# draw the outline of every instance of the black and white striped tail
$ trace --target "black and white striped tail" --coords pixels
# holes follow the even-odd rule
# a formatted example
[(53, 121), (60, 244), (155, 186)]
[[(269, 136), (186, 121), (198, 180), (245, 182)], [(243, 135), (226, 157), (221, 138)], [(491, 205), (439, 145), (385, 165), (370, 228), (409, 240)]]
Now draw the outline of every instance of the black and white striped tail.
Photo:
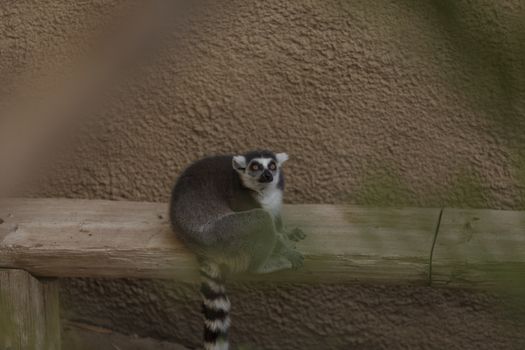
[(220, 267), (216, 264), (202, 261), (200, 266), (201, 280), (201, 292), (203, 299), (202, 309), (204, 316), (204, 350), (228, 350), (229, 346), (228, 339), (228, 330), (230, 326), (230, 319), (229, 315), (230, 309), (230, 301), (226, 295), (224, 274)]

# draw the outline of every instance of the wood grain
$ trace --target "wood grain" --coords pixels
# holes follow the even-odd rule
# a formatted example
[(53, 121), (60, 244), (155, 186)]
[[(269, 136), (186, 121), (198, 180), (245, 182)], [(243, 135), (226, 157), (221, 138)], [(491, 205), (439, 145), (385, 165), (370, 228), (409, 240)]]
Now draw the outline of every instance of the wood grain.
[(520, 290), (525, 292), (525, 212), (516, 211), (466, 209), (445, 209), (442, 218), (440, 228), (435, 247), (432, 265), (432, 285), (497, 290)]
[[(70, 277), (112, 277), (165, 278), (183, 281), (194, 281), (196, 277), (196, 266), (194, 258), (175, 237), (167, 222), (167, 204), (118, 201), (52, 199), (13, 199), (0, 204), (0, 218), (5, 221), (0, 227), (0, 267), (18, 268), (26, 270), (37, 276)], [(321, 205), (285, 205), (284, 218), (288, 227), (301, 227), (309, 236), (297, 246), (305, 255), (305, 266), (297, 271), (287, 271), (263, 275), (242, 275), (239, 279), (304, 282), (376, 281), (381, 282), (426, 284), (428, 280), (429, 258), (440, 209), (395, 208), (366, 208), (351, 206)]]
[(60, 325), (58, 295), (58, 288), (56, 282), (51, 281), (43, 282), (39, 281), (23, 270), (10, 270), (0, 269), (0, 349), (21, 350), (60, 350)]

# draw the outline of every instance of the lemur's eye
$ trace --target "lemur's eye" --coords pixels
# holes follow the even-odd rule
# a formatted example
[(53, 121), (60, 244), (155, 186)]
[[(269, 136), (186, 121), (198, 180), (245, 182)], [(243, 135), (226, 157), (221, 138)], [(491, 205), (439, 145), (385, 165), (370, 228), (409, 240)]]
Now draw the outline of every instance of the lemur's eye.
[(252, 171), (256, 171), (259, 170), (259, 164), (257, 163), (253, 163), (250, 167)]
[(271, 162), (269, 165), (269, 169), (272, 170), (276, 170), (276, 166), (275, 162)]

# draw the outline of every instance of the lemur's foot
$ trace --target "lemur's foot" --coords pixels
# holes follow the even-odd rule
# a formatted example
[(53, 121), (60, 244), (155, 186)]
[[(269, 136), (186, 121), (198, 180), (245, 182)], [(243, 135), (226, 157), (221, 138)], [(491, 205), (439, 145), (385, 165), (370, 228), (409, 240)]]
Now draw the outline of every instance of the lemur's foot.
[(292, 268), (293, 266), (289, 260), (285, 257), (280, 255), (276, 256), (277, 255), (272, 255), (262, 266), (258, 267), (255, 271), (257, 273), (261, 273), (261, 274), (274, 272), (278, 271), (285, 270)]
[(305, 235), (304, 231), (299, 228), (294, 228), (293, 230), (287, 233), (287, 236), (289, 240), (297, 242), (306, 238), (306, 233)]
[(273, 255), (268, 258), (262, 266), (258, 267), (255, 271), (257, 273), (267, 273), (290, 269), (294, 269), (295, 270), (301, 267), (303, 263), (304, 258), (301, 252), (291, 249), (280, 255)]
[(294, 250), (290, 250), (285, 253), (285, 256), (288, 261), (290, 261), (292, 269), (296, 270), (297, 269), (303, 266), (304, 262), (304, 258), (303, 254), (298, 251), (293, 249)]

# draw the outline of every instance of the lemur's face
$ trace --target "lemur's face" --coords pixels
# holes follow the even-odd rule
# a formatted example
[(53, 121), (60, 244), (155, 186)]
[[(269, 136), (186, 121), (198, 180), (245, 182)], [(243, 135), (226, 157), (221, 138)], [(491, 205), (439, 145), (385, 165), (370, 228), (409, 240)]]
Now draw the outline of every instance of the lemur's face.
[(288, 158), (287, 153), (282, 153), (274, 154), (270, 152), (264, 151), (262, 152), (251, 152), (243, 156), (237, 156), (233, 157), (233, 167), (240, 175), (243, 182), (246, 187), (256, 190), (260, 190), (272, 184), (278, 184), (280, 168)]
[(245, 172), (252, 177), (257, 179), (258, 183), (268, 183), (272, 182), (277, 172), (277, 163), (274, 159), (270, 158), (256, 158), (250, 161)]

